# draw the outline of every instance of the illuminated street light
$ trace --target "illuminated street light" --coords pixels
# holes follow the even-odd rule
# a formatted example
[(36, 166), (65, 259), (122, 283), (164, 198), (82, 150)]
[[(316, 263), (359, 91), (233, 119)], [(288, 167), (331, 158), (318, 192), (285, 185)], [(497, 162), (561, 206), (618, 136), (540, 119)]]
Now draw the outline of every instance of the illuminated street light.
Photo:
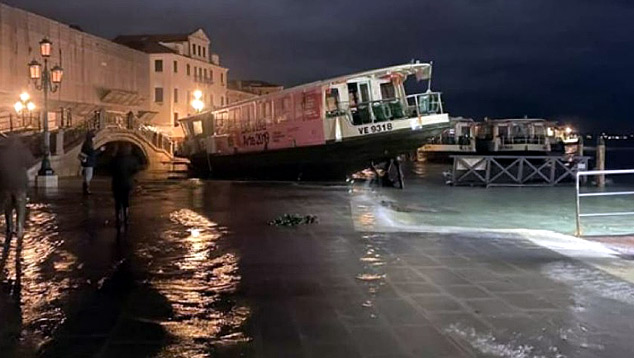
[(17, 114), (22, 117), (22, 126), (26, 126), (26, 116), (28, 113), (29, 120), (30, 122), (31, 113), (36, 107), (34, 103), (30, 101), (30, 94), (24, 92), (19, 95), (19, 100), (14, 104), (14, 108)]
[(192, 100), (191, 104), (194, 109), (195, 109), (197, 113), (200, 113), (204, 108), (204, 103), (202, 100), (202, 91), (198, 90), (197, 90), (193, 92), (194, 100)]
[[(38, 176), (49, 176), (54, 174), (50, 164), (50, 135), (48, 127), (48, 98), (49, 92), (53, 93), (57, 91), (62, 80), (63, 70), (59, 65), (55, 65), (49, 71), (48, 64), (48, 60), (51, 55), (52, 49), (52, 42), (45, 38), (40, 41), (40, 53), (44, 61), (43, 69), (41, 64), (35, 59), (28, 64), (30, 77), (33, 81), (36, 89), (43, 91), (44, 95), (43, 114), (42, 118), (43, 124), (43, 142), (44, 152), (40, 170), (38, 172)], [(30, 107), (26, 103), (26, 108)], [(36, 108), (33, 104), (31, 107)]]
[(23, 106), (22, 102), (17, 102), (14, 104), (14, 108), (17, 113), (20, 114), (24, 108), (24, 104)]

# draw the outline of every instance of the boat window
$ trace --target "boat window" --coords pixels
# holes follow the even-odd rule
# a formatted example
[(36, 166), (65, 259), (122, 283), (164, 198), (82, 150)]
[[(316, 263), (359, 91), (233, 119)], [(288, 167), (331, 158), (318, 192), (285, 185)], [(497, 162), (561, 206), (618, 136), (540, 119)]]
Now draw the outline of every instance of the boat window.
[(388, 83), (384, 83), (380, 84), (380, 87), (382, 99), (391, 99), (396, 97), (396, 91), (394, 86), (392, 82), (386, 82)]
[(508, 126), (500, 126), (498, 130), (498, 135), (501, 137), (509, 137), (510, 131)]
[(361, 102), (368, 102), (370, 101), (369, 92), (369, 87), (368, 83), (361, 83), (360, 85), (359, 83), (360, 98)]
[(264, 118), (263, 118), (265, 123), (268, 124), (272, 123), (273, 118), (272, 117), (272, 102), (270, 101), (268, 101), (264, 103)]
[(339, 110), (339, 103), (340, 99), (339, 96), (339, 92), (337, 88), (332, 88), (328, 90), (327, 89), (326, 98), (326, 110), (329, 112), (334, 112)]
[(349, 101), (349, 105), (352, 107), (356, 106), (359, 102), (358, 95), (358, 91), (357, 84), (355, 83), (349, 83), (348, 86)]
[(199, 135), (203, 133), (203, 131), (202, 122), (199, 120), (193, 122), (193, 127), (194, 135)]
[(289, 120), (289, 114), (291, 111), (291, 101), (290, 96), (287, 96), (280, 98), (275, 99), (275, 107), (274, 105), (275, 113), (275, 123), (280, 123)]

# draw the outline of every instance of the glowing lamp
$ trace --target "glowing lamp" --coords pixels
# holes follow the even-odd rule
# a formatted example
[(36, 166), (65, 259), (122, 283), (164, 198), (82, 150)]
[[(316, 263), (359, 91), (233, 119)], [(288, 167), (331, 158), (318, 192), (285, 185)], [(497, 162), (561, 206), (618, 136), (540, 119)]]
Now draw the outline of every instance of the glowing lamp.
[(28, 63), (29, 69), (30, 78), (34, 80), (41, 78), (42, 72), (42, 68), (40, 63), (35, 60), (34, 60), (29, 63), (29, 65)]
[(52, 83), (56, 84), (60, 84), (62, 80), (63, 73), (63, 69), (60, 66), (56, 65), (51, 70), (51, 79)]
[(21, 113), (24, 108), (24, 106), (22, 102), (17, 102), (14, 104), (14, 108), (17, 113)]
[(45, 38), (40, 41), (40, 50), (42, 57), (48, 58), (49, 56), (50, 58), (51, 52), (52, 42), (49, 40)]
[(202, 97), (202, 91), (198, 90), (195, 90), (193, 93), (193, 95), (196, 100), (200, 100)]
[(22, 102), (26, 102), (30, 99), (30, 95), (26, 92), (22, 92), (19, 97)]
[(568, 127), (565, 128), (565, 133), (569, 135), (570, 134), (572, 133), (572, 128)]
[(202, 111), (204, 107), (204, 103), (199, 99), (194, 99), (191, 104), (194, 109), (198, 112)]
[(34, 103), (32, 102), (28, 102), (26, 106), (28, 111), (33, 111), (35, 108), (36, 107)]

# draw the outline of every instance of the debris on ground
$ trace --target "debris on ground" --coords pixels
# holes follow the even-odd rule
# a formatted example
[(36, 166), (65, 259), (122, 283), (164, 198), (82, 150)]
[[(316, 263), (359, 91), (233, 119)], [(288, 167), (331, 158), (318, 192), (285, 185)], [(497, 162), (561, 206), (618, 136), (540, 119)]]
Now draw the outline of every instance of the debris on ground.
[(269, 225), (280, 226), (294, 226), (302, 224), (310, 224), (317, 223), (317, 216), (313, 215), (286, 214), (285, 214), (269, 222)]

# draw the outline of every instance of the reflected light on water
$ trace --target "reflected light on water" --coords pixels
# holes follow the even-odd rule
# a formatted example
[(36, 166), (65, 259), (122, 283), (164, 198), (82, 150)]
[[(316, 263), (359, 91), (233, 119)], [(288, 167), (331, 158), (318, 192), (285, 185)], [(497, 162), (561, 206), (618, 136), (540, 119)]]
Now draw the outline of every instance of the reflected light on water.
[[(64, 321), (65, 317), (64, 313), (59, 305), (70, 292), (70, 288), (77, 284), (71, 275), (58, 273), (69, 273), (73, 271), (77, 263), (77, 257), (61, 248), (63, 242), (59, 237), (56, 216), (51, 210), (49, 206), (44, 204), (28, 204), (29, 213), (26, 223), (22, 252), (21, 299), (23, 334), (28, 336), (22, 338), (37, 346), (50, 337), (55, 329)], [(9, 277), (15, 277), (15, 248), (17, 239), (13, 238), (11, 252), (6, 268), (9, 273)]]
[(238, 273), (238, 257), (231, 253), (218, 254), (217, 249), (217, 241), (224, 233), (223, 229), (203, 216), (189, 209), (181, 209), (170, 214), (171, 228), (164, 232), (159, 243), (153, 248), (145, 248), (151, 277), (151, 285), (170, 302), (173, 312), (171, 319), (161, 323), (168, 333), (178, 342), (165, 348), (159, 356), (171, 356), (206, 357), (209, 346), (231, 344), (250, 341), (250, 339), (243, 331), (244, 324), (250, 315), (250, 309), (233, 301), (228, 297), (235, 292), (240, 281)]

